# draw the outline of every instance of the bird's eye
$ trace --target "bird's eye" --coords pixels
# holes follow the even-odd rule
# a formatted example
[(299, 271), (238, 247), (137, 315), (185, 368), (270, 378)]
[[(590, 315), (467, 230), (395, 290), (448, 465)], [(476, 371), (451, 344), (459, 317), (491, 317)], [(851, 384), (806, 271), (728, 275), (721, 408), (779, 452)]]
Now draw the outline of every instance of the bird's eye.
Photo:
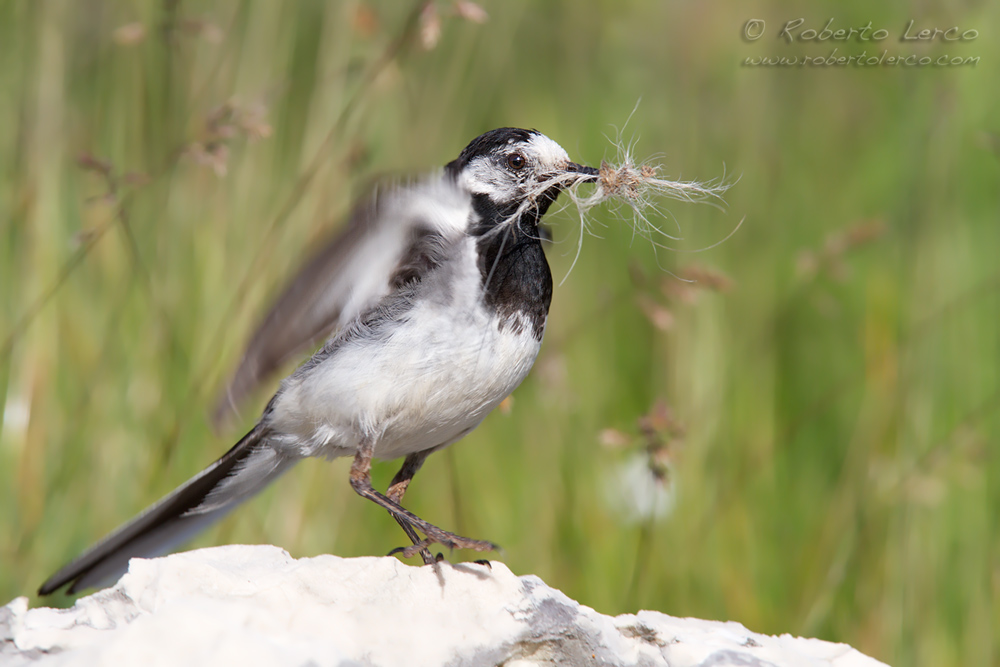
[(507, 155), (507, 166), (513, 170), (520, 170), (524, 168), (527, 162), (524, 156), (521, 153), (515, 152)]

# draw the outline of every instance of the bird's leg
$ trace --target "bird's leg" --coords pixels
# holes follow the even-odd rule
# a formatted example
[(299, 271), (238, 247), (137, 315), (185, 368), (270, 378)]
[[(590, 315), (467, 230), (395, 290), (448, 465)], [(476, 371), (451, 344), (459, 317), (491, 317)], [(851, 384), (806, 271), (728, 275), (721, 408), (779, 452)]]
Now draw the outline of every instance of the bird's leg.
[[(421, 467), (429, 452), (412, 453), (406, 457), (402, 466), (393, 479), (387, 491), (387, 496), (389, 500), (401, 506), (402, 499), (412, 478)], [(419, 545), (422, 541), (412, 527), (397, 515), (390, 512), (391, 516), (395, 519), (414, 545)], [(424, 548), (419, 552), (426, 565), (434, 564), (435, 560), (428, 548)]]
[[(426, 535), (426, 539), (420, 541), (403, 550), (404, 557), (411, 557), (424, 550), (432, 544), (438, 543), (450, 549), (459, 548), (480, 551), (490, 551), (499, 549), (496, 545), (488, 541), (474, 540), (445, 531), (425, 521), (373, 488), (370, 479), (370, 471), (374, 448), (374, 439), (364, 438), (352, 463), (350, 475), (350, 483), (355, 492), (379, 505), (391, 513), (401, 525), (404, 523)], [(412, 472), (416, 472), (417, 465)]]

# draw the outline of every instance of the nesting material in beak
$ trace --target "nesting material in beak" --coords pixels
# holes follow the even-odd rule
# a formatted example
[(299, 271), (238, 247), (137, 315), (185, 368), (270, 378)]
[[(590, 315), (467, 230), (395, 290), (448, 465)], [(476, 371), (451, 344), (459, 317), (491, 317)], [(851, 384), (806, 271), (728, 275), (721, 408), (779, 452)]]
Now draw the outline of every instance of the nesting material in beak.
[[(658, 166), (647, 164), (636, 164), (629, 153), (625, 153), (618, 165), (604, 161), (599, 170), (570, 163), (579, 170), (575, 178), (566, 186), (569, 195), (579, 211), (582, 223), (586, 226), (585, 214), (590, 208), (609, 200), (625, 204), (632, 212), (636, 222), (646, 231), (659, 229), (649, 221), (644, 212), (650, 207), (659, 212), (653, 201), (658, 196), (685, 202), (709, 202), (720, 206), (725, 203), (721, 196), (732, 185), (722, 179), (706, 183), (691, 181), (674, 181), (658, 178)], [(579, 184), (590, 182), (596, 183), (595, 191), (585, 196), (579, 192)]]
[(698, 202), (713, 202), (724, 205), (722, 195), (732, 184), (719, 180), (705, 183), (692, 181), (672, 181), (658, 178), (659, 167), (651, 164), (637, 164), (627, 155), (618, 165), (604, 161), (599, 170), (585, 168), (596, 172), (598, 178), (582, 180), (578, 182), (596, 181), (597, 187), (594, 193), (587, 197), (581, 197), (574, 192), (574, 199), (577, 204), (589, 208), (608, 199), (617, 199), (622, 200), (634, 209), (641, 210), (651, 203), (650, 200), (654, 195), (691, 203)]
[[(658, 239), (676, 240), (649, 218), (649, 208), (659, 217), (667, 217), (657, 207), (655, 199), (664, 198), (687, 202), (711, 203), (721, 208), (725, 203), (722, 196), (732, 184), (723, 177), (711, 182), (675, 181), (659, 178), (659, 167), (647, 163), (637, 164), (630, 151), (619, 147), (621, 159), (618, 163), (602, 162), (600, 170), (570, 162), (562, 179), (566, 193), (578, 210), (581, 228), (577, 251), (578, 258), (584, 234), (589, 229), (587, 215), (590, 209), (605, 202), (611, 202), (612, 207), (623, 219), (622, 209), (627, 208), (631, 214), (633, 228), (636, 234), (650, 240), (655, 247), (666, 248)], [(580, 185), (594, 183), (594, 191), (585, 195), (580, 190)]]

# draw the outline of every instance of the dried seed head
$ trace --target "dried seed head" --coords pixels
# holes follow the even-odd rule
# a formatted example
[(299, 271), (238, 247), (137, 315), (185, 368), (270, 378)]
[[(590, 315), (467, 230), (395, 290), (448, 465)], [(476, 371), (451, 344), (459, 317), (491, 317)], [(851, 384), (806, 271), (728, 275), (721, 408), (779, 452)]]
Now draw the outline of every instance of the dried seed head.
[(457, 15), (466, 20), (475, 23), (482, 24), (486, 22), (489, 17), (487, 12), (479, 5), (469, 0), (459, 0), (454, 3), (453, 7)]
[(133, 22), (121, 26), (114, 31), (113, 36), (114, 41), (120, 45), (127, 46), (133, 46), (143, 41), (147, 35), (147, 31), (144, 25), (138, 22)]

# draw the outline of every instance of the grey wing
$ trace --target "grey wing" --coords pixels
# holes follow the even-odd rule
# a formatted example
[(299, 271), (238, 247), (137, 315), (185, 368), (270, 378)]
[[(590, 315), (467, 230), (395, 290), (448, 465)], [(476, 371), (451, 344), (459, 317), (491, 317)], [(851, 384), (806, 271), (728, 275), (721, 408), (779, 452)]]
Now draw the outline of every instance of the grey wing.
[[(212, 421), (218, 429), (255, 390), (294, 358), (313, 348), (390, 293), (402, 272), (407, 271), (414, 242), (427, 231), (451, 235), (464, 231), (464, 223), (471, 211), (467, 197), (448, 179), (440, 176), (426, 181), (383, 188), (353, 212), (346, 228), (329, 241), (294, 277), (277, 298), (252, 335), (238, 366), (216, 403)], [(462, 217), (461, 229), (453, 223), (456, 217)]]

